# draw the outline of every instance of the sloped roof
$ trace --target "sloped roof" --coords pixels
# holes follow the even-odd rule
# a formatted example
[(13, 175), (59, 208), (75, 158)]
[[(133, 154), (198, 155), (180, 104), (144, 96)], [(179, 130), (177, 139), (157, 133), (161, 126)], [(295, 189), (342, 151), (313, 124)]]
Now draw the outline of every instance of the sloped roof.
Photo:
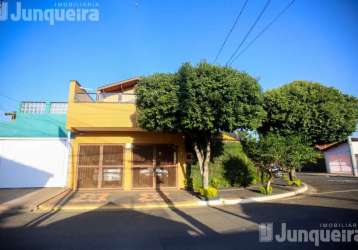
[(139, 79), (139, 77), (136, 77), (120, 81), (113, 83), (104, 85), (97, 88), (97, 91), (102, 92), (120, 92), (124, 90), (129, 89), (133, 87), (138, 83)]
[(319, 144), (315, 145), (315, 149), (316, 148), (321, 151), (324, 151), (328, 149), (339, 145), (347, 141), (345, 141), (345, 140), (343, 141), (330, 143), (324, 144)]
[[(347, 140), (348, 139), (336, 142), (324, 144), (319, 144), (315, 145), (315, 148), (321, 151), (325, 151), (333, 147), (338, 146), (342, 144), (347, 142)], [(351, 137), (351, 141), (356, 142), (358, 142), (358, 137)]]

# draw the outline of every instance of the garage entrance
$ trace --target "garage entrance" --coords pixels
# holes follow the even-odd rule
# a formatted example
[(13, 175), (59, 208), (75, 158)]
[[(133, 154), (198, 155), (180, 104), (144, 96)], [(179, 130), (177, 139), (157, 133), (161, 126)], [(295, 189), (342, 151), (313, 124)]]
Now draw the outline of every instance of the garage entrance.
[(107, 144), (81, 144), (79, 147), (78, 171), (77, 186), (79, 188), (121, 188), (123, 181), (123, 163), (124, 147), (123, 145)]
[(168, 188), (171, 187), (176, 187), (177, 183), (177, 151), (175, 145), (167, 144), (154, 145), (140, 144), (135, 144), (133, 147), (133, 161), (132, 172), (133, 188), (139, 188), (156, 189), (164, 187)]

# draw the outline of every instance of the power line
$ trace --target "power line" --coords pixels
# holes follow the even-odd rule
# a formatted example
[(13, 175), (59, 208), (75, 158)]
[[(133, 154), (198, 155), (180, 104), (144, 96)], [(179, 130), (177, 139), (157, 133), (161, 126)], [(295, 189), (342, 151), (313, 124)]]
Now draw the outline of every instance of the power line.
[(0, 97), (1, 96), (9, 100), (16, 102), (21, 102), (17, 100), (4, 94), (0, 93)]
[(248, 2), (248, 0), (246, 0), (241, 8), (241, 9), (236, 18), (231, 28), (225, 38), (216, 56), (214, 60), (214, 64), (216, 62), (228, 40), (235, 27), (239, 20)]
[(278, 19), (292, 6), (295, 1), (296, 0), (292, 0), (289, 4), (276, 15), (274, 19), (263, 28), (254, 39), (250, 41), (248, 45), (242, 50), (241, 51), (232, 61), (232, 63), (240, 57), (247, 49), (251, 47), (253, 43), (263, 35)]
[(265, 5), (258, 16), (253, 24), (248, 31), (239, 45), (229, 59), (226, 63), (226, 65), (230, 65), (232, 60), (236, 55), (237, 53), (240, 49), (252, 31), (257, 24), (258, 22), (261, 18), (271, 2), (271, 0), (267, 0), (266, 4)]

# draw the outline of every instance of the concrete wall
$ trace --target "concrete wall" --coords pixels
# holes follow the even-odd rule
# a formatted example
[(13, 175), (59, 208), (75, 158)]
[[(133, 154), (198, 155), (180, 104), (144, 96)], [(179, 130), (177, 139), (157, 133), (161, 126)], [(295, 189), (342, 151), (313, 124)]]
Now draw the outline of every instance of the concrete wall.
[(327, 171), (329, 173), (337, 173), (348, 174), (352, 174), (352, 165), (351, 160), (350, 151), (348, 143), (343, 143), (341, 144), (333, 147), (324, 152)]
[(66, 139), (52, 138), (0, 138), (0, 188), (11, 188), (34, 187), (65, 187), (67, 180), (68, 158), (67, 143)]
[(353, 155), (354, 155), (358, 154), (358, 141), (352, 141), (352, 151)]

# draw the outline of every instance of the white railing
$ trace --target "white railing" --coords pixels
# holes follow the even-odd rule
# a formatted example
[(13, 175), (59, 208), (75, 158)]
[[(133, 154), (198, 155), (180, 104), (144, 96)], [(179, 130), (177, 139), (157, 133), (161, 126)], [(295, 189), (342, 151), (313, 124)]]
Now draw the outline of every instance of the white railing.
[(76, 93), (75, 96), (75, 101), (80, 103), (85, 102), (92, 102), (111, 103), (135, 103), (136, 99), (136, 95), (134, 94), (124, 93), (120, 93), (116, 92), (118, 93)]

